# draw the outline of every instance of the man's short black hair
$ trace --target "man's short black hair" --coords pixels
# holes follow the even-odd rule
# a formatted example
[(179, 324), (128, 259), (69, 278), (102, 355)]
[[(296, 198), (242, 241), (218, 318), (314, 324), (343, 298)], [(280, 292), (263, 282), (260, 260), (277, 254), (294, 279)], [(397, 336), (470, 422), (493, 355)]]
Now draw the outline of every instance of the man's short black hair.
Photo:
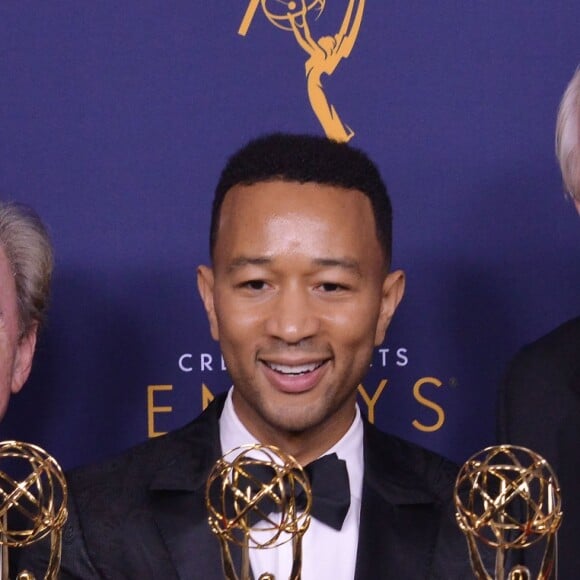
[(344, 143), (335, 141), (320, 136), (276, 133), (253, 139), (230, 158), (222, 172), (215, 190), (212, 208), (210, 235), (210, 252), (213, 259), (217, 237), (221, 207), (228, 190), (237, 185), (251, 185), (262, 182), (278, 180), (292, 182), (321, 184), (360, 191), (368, 197), (371, 203), (375, 221), (377, 237), (383, 250), (386, 264), (389, 265), (391, 256), (392, 220), (392, 210), (386, 187), (376, 166), (365, 153)]

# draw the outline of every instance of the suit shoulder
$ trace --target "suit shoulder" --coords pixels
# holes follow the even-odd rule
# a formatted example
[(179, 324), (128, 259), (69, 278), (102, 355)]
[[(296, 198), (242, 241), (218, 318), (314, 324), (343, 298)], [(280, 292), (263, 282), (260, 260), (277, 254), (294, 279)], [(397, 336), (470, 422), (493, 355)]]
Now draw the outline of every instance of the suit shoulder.
[(119, 477), (136, 476), (152, 469), (154, 464), (157, 464), (156, 458), (163, 456), (163, 452), (170, 444), (171, 438), (169, 434), (140, 443), (114, 456), (103, 461), (74, 468), (66, 473), (68, 484), (74, 487), (90, 487), (99, 485), (102, 480), (117, 481)]
[(133, 490), (140, 486), (146, 487), (156, 472), (163, 467), (190, 457), (202, 457), (214, 453), (217, 430), (217, 420), (213, 420), (212, 413), (206, 411), (190, 423), (174, 431), (138, 444), (112, 458), (105, 461), (76, 468), (67, 472), (67, 481), (73, 493), (89, 493), (94, 489), (108, 489), (112, 491)]
[(580, 359), (580, 317), (577, 317), (562, 324), (545, 335), (523, 347), (516, 355), (510, 365), (510, 369), (517, 370), (523, 367), (527, 369), (556, 371), (563, 366), (568, 367), (576, 365)]

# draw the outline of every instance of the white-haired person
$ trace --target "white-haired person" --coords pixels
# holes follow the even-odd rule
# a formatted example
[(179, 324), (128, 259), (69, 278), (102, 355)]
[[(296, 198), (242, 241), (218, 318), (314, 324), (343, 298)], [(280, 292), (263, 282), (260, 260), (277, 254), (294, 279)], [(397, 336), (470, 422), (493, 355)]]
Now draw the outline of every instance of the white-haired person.
[(30, 208), (24, 205), (0, 201), (0, 419), (5, 415), (11, 394), (17, 393), (27, 380), (31, 369), (38, 331), (44, 321), (48, 301), (53, 264), (53, 252), (47, 231), (37, 214)]
[[(553, 467), (560, 481), (564, 516), (558, 539), (558, 577), (564, 580), (577, 579), (580, 569), (580, 453), (580, 443), (580, 316), (566, 322), (549, 333), (520, 350), (510, 364), (500, 391), (498, 414), (498, 439), (500, 443), (510, 443), (525, 446), (541, 454)], [(564, 185), (576, 208), (580, 213), (580, 68), (578, 68), (563, 95), (557, 119), (556, 134), (556, 153), (560, 164)], [(539, 569), (543, 545), (536, 548), (522, 551), (523, 563), (535, 571)]]

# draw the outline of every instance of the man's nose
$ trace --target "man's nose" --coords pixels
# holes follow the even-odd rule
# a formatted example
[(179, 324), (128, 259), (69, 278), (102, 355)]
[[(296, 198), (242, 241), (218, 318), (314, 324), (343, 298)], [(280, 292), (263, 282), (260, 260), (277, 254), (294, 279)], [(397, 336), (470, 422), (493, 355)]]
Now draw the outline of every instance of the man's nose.
[(289, 344), (296, 344), (315, 335), (319, 329), (320, 321), (316, 308), (314, 297), (310, 295), (308, 289), (298, 288), (286, 288), (280, 290), (277, 299), (273, 301), (267, 322), (267, 330), (270, 336), (277, 338)]

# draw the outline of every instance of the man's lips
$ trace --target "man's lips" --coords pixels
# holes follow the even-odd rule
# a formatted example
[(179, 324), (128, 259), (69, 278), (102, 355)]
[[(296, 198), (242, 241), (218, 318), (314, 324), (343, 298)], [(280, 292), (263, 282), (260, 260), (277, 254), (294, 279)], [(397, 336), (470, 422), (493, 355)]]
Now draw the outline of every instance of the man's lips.
[(319, 360), (308, 362), (271, 361), (261, 360), (263, 370), (266, 377), (271, 385), (278, 390), (287, 393), (301, 393), (309, 390), (316, 386), (322, 376), (326, 371), (330, 359), (319, 359)]

